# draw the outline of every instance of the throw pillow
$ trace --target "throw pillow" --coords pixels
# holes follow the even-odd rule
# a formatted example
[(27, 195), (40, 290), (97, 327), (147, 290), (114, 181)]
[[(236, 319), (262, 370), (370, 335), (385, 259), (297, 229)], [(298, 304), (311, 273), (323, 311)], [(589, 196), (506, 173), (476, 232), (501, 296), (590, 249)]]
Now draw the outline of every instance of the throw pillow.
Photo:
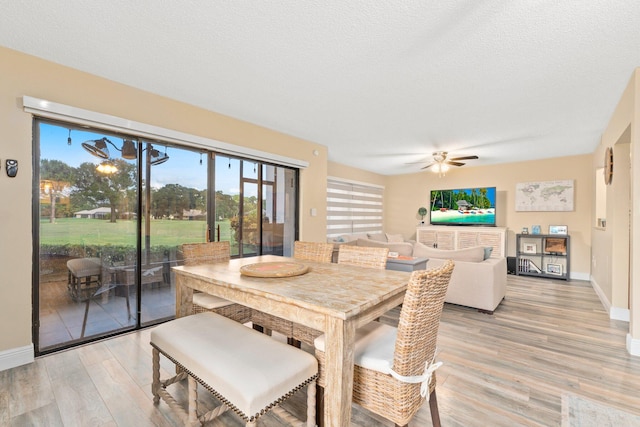
[(404, 242), (403, 236), (400, 234), (392, 234), (386, 233), (386, 237), (388, 242), (398, 243), (400, 242)]
[(369, 239), (375, 241), (383, 242), (387, 242), (387, 236), (383, 233), (367, 233), (368, 240)]
[(490, 258), (492, 253), (493, 247), (484, 247), (484, 260)]

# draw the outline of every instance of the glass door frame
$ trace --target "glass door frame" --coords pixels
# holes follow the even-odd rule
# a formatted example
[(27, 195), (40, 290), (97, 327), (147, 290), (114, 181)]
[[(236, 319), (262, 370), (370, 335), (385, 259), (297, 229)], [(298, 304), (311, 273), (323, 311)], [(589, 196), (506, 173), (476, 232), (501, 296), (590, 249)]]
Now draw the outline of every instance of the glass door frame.
[[(207, 209), (205, 239), (211, 241), (216, 239), (216, 227), (215, 159), (217, 155), (239, 160), (242, 167), (246, 167), (250, 161), (257, 169), (257, 178), (245, 178), (240, 174), (239, 179), (240, 189), (247, 183), (255, 184), (257, 191), (257, 215), (259, 215), (256, 226), (256, 253), (251, 255), (260, 255), (263, 251), (262, 221), (264, 216), (263, 212), (263, 165), (290, 170), (295, 176), (294, 198), (295, 208), (293, 234), (294, 240), (298, 238), (299, 228), (299, 179), (300, 169), (293, 167), (269, 163), (252, 159), (232, 156), (209, 149), (198, 148), (161, 141), (152, 141), (132, 135), (96, 128), (86, 128), (76, 123), (34, 116), (32, 122), (33, 137), (32, 146), (33, 151), (32, 164), (34, 172), (32, 186), (32, 232), (33, 240), (32, 263), (32, 339), (37, 357), (43, 355), (140, 329), (165, 320), (147, 322), (142, 319), (143, 296), (141, 291), (142, 285), (142, 265), (144, 261), (144, 251), (150, 247), (150, 233), (149, 224), (142, 224), (143, 217), (149, 218), (151, 207), (149, 195), (151, 191), (150, 180), (151, 168), (144, 166), (142, 157), (150, 144), (155, 143), (176, 148), (197, 151), (206, 155), (207, 161), (207, 198), (206, 203)], [(73, 339), (49, 346), (43, 351), (41, 347), (40, 334), (40, 290), (41, 282), (39, 265), (41, 252), (40, 217), (40, 186), (41, 138), (39, 126), (44, 123), (69, 129), (86, 130), (93, 133), (102, 133), (106, 135), (131, 136), (137, 143), (136, 149), (137, 155), (136, 167), (137, 211), (136, 230), (135, 277), (137, 290), (135, 300), (131, 300), (132, 310), (136, 312), (134, 325), (82, 339)], [(244, 213), (244, 203), (239, 204), (241, 219)], [(246, 255), (242, 251), (238, 256)], [(274, 186), (273, 181), (267, 184)]]

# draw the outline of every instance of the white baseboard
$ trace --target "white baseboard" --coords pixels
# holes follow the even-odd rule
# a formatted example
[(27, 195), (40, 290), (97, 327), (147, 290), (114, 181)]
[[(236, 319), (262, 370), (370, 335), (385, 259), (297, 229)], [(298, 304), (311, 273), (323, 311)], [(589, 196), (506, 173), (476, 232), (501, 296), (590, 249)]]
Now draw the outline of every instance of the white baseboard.
[(570, 272), (569, 277), (570, 279), (574, 280), (578, 280), (589, 281), (591, 277), (589, 273), (575, 272)]
[(604, 293), (595, 280), (591, 279), (591, 283), (592, 287), (596, 293), (607, 313), (610, 313), (611, 309), (611, 304), (610, 302)]
[(3, 371), (12, 368), (34, 362), (34, 348), (32, 343), (30, 345), (22, 347), (7, 350), (0, 352), (0, 371)]
[(640, 339), (633, 339), (630, 334), (627, 334), (626, 341), (626, 347), (629, 353), (633, 356), (640, 356)]
[(618, 320), (628, 322), (630, 321), (630, 310), (625, 308), (617, 307), (612, 306), (610, 302), (604, 293), (595, 280), (592, 279), (591, 282), (593, 288), (605, 309), (609, 314), (609, 318), (613, 320)]
[(617, 307), (611, 307), (609, 311), (609, 315), (610, 319), (614, 320), (618, 320), (628, 322), (630, 321), (630, 310), (628, 309)]

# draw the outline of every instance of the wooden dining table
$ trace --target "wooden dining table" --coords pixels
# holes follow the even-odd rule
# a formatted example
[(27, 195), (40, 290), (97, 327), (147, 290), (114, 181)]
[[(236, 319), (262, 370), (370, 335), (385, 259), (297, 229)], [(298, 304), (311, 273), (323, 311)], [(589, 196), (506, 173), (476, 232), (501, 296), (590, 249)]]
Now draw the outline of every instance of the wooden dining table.
[[(303, 261), (285, 257), (266, 255), (195, 266), (183, 266), (173, 267), (176, 277), (176, 318), (191, 314), (193, 290), (197, 290), (218, 296), (244, 305), (324, 332), (326, 341), (325, 353), (326, 361), (326, 386), (324, 392), (324, 426), (341, 427), (350, 425), (353, 380), (354, 342), (356, 328), (373, 320), (402, 303), (411, 272), (383, 270), (337, 264)], [(302, 263), (309, 268), (305, 274), (288, 277), (255, 277), (241, 274), (241, 268), (248, 264), (288, 262)]]

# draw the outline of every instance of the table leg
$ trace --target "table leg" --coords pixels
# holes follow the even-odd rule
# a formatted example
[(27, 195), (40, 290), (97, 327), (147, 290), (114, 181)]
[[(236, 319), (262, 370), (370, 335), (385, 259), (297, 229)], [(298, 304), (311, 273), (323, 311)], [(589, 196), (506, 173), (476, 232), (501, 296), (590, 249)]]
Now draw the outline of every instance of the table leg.
[(353, 379), (355, 323), (332, 317), (328, 317), (326, 323), (327, 327), (325, 344), (326, 368), (326, 386), (324, 392), (324, 426), (329, 427), (342, 427), (350, 425)]
[(176, 275), (176, 318), (183, 317), (192, 314), (193, 294), (193, 288), (184, 285), (183, 282), (184, 278), (180, 275)]

